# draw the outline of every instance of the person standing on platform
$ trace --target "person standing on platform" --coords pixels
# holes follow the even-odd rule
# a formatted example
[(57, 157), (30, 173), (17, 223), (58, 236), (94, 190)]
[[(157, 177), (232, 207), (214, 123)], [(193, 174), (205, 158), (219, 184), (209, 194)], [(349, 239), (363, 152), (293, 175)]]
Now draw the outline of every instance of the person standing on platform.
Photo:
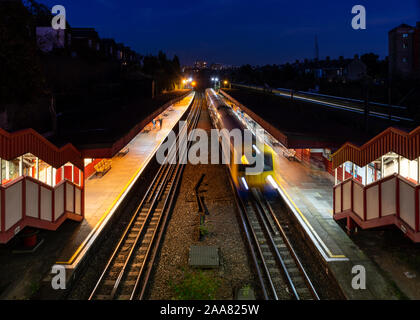
[(161, 131), (163, 123), (163, 118), (161, 117), (159, 117), (158, 121), (159, 119), (160, 129)]

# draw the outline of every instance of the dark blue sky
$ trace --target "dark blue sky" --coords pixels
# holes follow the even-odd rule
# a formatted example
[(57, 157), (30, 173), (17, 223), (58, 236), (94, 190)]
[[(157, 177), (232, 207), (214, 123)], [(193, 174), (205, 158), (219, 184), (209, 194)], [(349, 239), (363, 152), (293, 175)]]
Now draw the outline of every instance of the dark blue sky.
[[(66, 6), (68, 22), (74, 27), (95, 27), (102, 38), (111, 37), (130, 46), (141, 54), (156, 53), (161, 49), (171, 56), (178, 54), (182, 64), (189, 64), (198, 59), (235, 65), (248, 63), (256, 65), (291, 62), (297, 59), (314, 58), (314, 37), (318, 35), (320, 57), (330, 56), (334, 58), (340, 56), (351, 57), (356, 53), (375, 52), (383, 57), (387, 55), (387, 31), (402, 23), (414, 25), (416, 21), (420, 21), (420, 0), (370, 0), (366, 1), (352, 0), (291, 0), (287, 1), (261, 0), (198, 0), (194, 1), (136, 0), (39, 0), (50, 7), (58, 3)], [(351, 28), (351, 8), (357, 4), (365, 5), (367, 13), (367, 29), (356, 31)]]

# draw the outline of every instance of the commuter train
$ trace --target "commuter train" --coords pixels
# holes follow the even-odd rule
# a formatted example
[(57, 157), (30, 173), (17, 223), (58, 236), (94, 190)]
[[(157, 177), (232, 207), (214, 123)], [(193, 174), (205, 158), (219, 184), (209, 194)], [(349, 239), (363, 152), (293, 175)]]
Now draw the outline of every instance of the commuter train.
[[(247, 191), (253, 188), (263, 189), (266, 184), (266, 180), (268, 176), (274, 177), (274, 152), (272, 148), (266, 144), (261, 142), (257, 143), (255, 134), (249, 131), (245, 133), (246, 126), (235, 113), (233, 109), (225, 103), (221, 97), (212, 89), (206, 89), (206, 98), (210, 116), (213, 124), (215, 128), (220, 130), (219, 141), (222, 143), (230, 144), (230, 148), (222, 148), (222, 155), (225, 159), (224, 163), (228, 163), (234, 182), (241, 191)], [(236, 131), (241, 133), (242, 143), (236, 143), (234, 135), (229, 134)], [(250, 173), (249, 170), (258, 167), (257, 172)], [(248, 134), (248, 140), (244, 137)], [(255, 166), (258, 161), (259, 166)]]

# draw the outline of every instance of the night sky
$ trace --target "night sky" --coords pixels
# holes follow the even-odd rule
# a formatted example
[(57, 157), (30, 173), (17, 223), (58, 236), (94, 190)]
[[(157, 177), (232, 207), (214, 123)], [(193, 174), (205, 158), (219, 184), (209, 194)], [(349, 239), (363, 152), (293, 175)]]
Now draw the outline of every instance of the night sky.
[[(315, 35), (318, 36), (320, 57), (330, 56), (336, 58), (341, 55), (351, 57), (356, 53), (374, 52), (385, 58), (388, 49), (387, 32), (394, 27), (402, 23), (413, 25), (420, 20), (420, 0), (400, 0), (396, 1), (378, 0), (361, 1), (351, 0), (296, 0), (286, 1), (260, 0), (256, 1), (240, 0), (199, 0), (195, 1), (133, 0), (39, 0), (50, 7), (58, 3), (66, 7), (68, 21), (72, 27), (94, 27), (102, 38), (112, 37), (118, 42), (122, 42), (142, 54), (155, 54), (161, 49), (171, 57), (176, 54), (180, 57), (182, 65), (189, 64), (198, 59), (233, 65), (239, 65), (249, 63), (254, 65), (279, 64), (305, 58), (313, 58), (315, 54)], [(367, 13), (367, 29), (355, 31), (351, 27), (351, 8), (357, 4), (365, 5)]]

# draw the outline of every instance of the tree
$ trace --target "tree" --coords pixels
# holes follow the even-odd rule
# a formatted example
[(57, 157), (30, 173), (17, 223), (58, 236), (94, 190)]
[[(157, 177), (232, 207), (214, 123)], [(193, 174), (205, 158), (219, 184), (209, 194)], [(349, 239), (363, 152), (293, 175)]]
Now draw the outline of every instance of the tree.
[(34, 19), (30, 12), (19, 2), (4, 2), (0, 4), (0, 53), (0, 81), (1, 95), (4, 101), (28, 101), (40, 94), (44, 91), (44, 79), (42, 76), (40, 64), (36, 52), (36, 45), (35, 24)]

